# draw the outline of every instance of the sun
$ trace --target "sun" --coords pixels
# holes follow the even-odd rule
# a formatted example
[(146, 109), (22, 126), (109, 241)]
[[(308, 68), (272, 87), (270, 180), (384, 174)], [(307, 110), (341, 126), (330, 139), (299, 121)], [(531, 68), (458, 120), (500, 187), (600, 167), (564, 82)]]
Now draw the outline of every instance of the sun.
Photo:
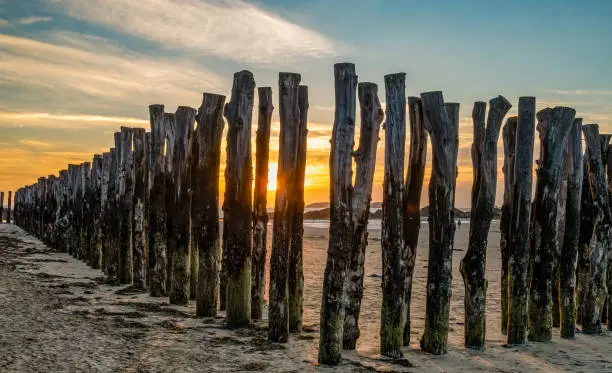
[(277, 163), (269, 163), (268, 168), (268, 179), (267, 190), (270, 191), (276, 191), (277, 173)]

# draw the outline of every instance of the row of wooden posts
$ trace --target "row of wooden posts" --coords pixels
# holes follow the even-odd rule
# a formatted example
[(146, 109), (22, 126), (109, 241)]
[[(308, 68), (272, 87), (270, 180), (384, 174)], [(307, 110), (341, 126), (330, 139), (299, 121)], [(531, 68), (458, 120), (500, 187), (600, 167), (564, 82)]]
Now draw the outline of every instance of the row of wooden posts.
[[(18, 225), (105, 272), (108, 277), (158, 296), (168, 296), (172, 304), (185, 304), (195, 298), (197, 316), (213, 316), (225, 308), (228, 326), (248, 326), (251, 320), (262, 318), (264, 299), (267, 223), (266, 201), (272, 97), (271, 87), (259, 88), (254, 194), (252, 190), (251, 127), (255, 82), (250, 71), (235, 73), (230, 101), (226, 105), (224, 96), (205, 93), (199, 110), (182, 106), (174, 113), (165, 113), (162, 105), (150, 105), (151, 131), (123, 127), (115, 135), (115, 148), (88, 161), (16, 191), (15, 221)], [(498, 137), (503, 131), (505, 185), (501, 220), (502, 282), (502, 329), (511, 345), (551, 340), (553, 327), (560, 325), (562, 338), (573, 338), (577, 321), (585, 333), (599, 333), (608, 290), (612, 290), (610, 239), (612, 177), (606, 179), (610, 135), (599, 135), (597, 124), (583, 125), (573, 109), (565, 107), (546, 108), (536, 113), (535, 97), (519, 97), (517, 117), (508, 117), (502, 131), (502, 123), (512, 104), (501, 95), (488, 101), (474, 103), (473, 182), (469, 246), (459, 267), (465, 283), (465, 347), (480, 349), (485, 346), (487, 281), (485, 275), (487, 241), (496, 197)], [(376, 83), (359, 83), (352, 63), (334, 65), (336, 110), (331, 141), (330, 168), (330, 235), (321, 302), (319, 363), (339, 364), (343, 349), (354, 349), (359, 335), (359, 317), (362, 297), (368, 219), (380, 126), (385, 118), (385, 136), (382, 235), (382, 263), (381, 354), (398, 358), (411, 339), (410, 305), (420, 222), (420, 198), (424, 179), (428, 133), (432, 151), (432, 169), (429, 187), (429, 254), (425, 327), (420, 343), (422, 350), (439, 355), (447, 351), (455, 223), (454, 208), (458, 150), (459, 104), (445, 102), (441, 91), (427, 92), (406, 101), (404, 73), (385, 75), (386, 113), (382, 111)], [(291, 332), (301, 331), (303, 298), (302, 246), (307, 127), (308, 87), (300, 85), (300, 74), (279, 73), (280, 140), (269, 279), (269, 339), (275, 342), (286, 342)], [(228, 123), (222, 241), (219, 237), (218, 191), (223, 115)], [(540, 145), (534, 201), (532, 197), (533, 150), (536, 118)], [(407, 103), (410, 137), (408, 170), (404, 168)], [(358, 148), (353, 150), (358, 97), (361, 117)], [(582, 135), (587, 145), (583, 156)]]
[(6, 220), (5, 218), (6, 223), (10, 223), (11, 221), (11, 213), (12, 195), (12, 191), (8, 191), (8, 202), (7, 207), (5, 213), (4, 206), (4, 200), (5, 192), (4, 191), (0, 192), (0, 224), (3, 220), (6, 212)]

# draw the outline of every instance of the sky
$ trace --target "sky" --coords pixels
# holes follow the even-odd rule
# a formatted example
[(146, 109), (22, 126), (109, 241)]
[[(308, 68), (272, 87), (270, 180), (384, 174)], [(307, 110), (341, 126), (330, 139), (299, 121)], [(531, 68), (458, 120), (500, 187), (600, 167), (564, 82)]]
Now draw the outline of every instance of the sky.
[[(329, 144), (334, 114), (333, 63), (354, 62), (360, 82), (377, 82), (381, 103), (385, 102), (384, 74), (406, 72), (406, 96), (417, 96), (424, 91), (443, 90), (445, 101), (461, 103), (460, 135), (456, 207), (469, 207), (472, 178), (470, 150), (472, 139), (471, 109), (474, 101), (487, 101), (501, 93), (514, 105), (509, 115), (515, 115), (519, 96), (536, 96), (538, 109), (560, 105), (573, 107), (586, 123), (599, 123), (601, 132), (612, 132), (612, 1), (532, 1), (494, 2), (488, 1), (334, 0), (291, 1), (265, 0), (244, 2), (237, 0), (0, 0), (0, 190), (13, 190), (36, 181), (38, 177), (57, 173), (69, 163), (87, 162), (113, 145), (113, 134), (120, 126), (149, 127), (148, 104), (165, 104), (169, 113), (181, 105), (200, 107), (203, 92), (230, 95), (233, 73), (245, 69), (252, 71), (258, 86), (271, 86), (277, 104), (278, 72), (300, 72), (303, 84), (310, 86), (309, 131), (305, 203), (329, 201)], [(381, 129), (372, 201), (382, 200), (384, 133)], [(269, 179), (275, 181), (279, 130), (278, 109), (274, 110)], [(497, 206), (503, 198), (502, 141), (499, 136)], [(430, 160), (429, 154), (422, 205), (426, 205)], [(274, 206), (274, 182), (269, 185), (268, 206)], [(253, 138), (257, 115), (253, 115)]]

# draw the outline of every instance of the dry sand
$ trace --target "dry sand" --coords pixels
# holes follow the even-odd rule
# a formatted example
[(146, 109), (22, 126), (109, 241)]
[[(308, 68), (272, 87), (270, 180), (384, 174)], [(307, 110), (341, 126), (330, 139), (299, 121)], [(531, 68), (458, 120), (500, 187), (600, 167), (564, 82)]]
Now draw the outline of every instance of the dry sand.
[(292, 336), (289, 344), (274, 344), (267, 341), (266, 322), (257, 322), (250, 328), (231, 330), (224, 328), (222, 314), (213, 319), (195, 319), (193, 303), (190, 307), (169, 306), (166, 299), (152, 298), (145, 294), (131, 294), (120, 287), (105, 284), (101, 272), (92, 269), (64, 253), (54, 252), (34, 238), (13, 225), (0, 224), (0, 372), (245, 372), (254, 371), (277, 372), (311, 372), (318, 371), (365, 372), (378, 371), (393, 372), (612, 372), (612, 339), (610, 335), (588, 336), (578, 333), (576, 340), (561, 340), (556, 329), (552, 343), (531, 343), (519, 348), (504, 348), (505, 337), (500, 333), (499, 299), (500, 263), (498, 224), (494, 222), (489, 238), (487, 273), (489, 284), (487, 307), (487, 348), (483, 353), (463, 349), (463, 283), (457, 267), (466, 247), (469, 225), (465, 224), (458, 229), (455, 240), (453, 292), (448, 355), (434, 356), (418, 351), (418, 342), (423, 329), (428, 235), (427, 224), (422, 227), (415, 276), (412, 309), (413, 338), (411, 346), (404, 349), (406, 359), (400, 363), (389, 362), (378, 355), (378, 324), (380, 304), (380, 230), (373, 223), (370, 232), (370, 245), (367, 251), (365, 289), (361, 318), (362, 335), (355, 352), (346, 352), (343, 365), (335, 368), (316, 367), (321, 280), (325, 265), (328, 233), (325, 222), (309, 223), (305, 226), (304, 257), (305, 288), (304, 311), (305, 333)]

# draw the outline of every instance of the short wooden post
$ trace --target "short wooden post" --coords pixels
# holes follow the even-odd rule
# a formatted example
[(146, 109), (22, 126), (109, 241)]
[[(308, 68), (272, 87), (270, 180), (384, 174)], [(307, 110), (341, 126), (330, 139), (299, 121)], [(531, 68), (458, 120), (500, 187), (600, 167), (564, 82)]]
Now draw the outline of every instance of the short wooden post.
[(504, 174), (504, 192), (501, 210), (500, 225), (500, 247), (502, 263), (501, 264), (501, 328), (502, 334), (507, 334), (509, 311), (509, 262), (511, 242), (511, 226), (513, 206), (513, 190), (514, 186), (516, 153), (517, 133), (517, 118), (511, 116), (507, 121), (503, 129), (504, 159), (502, 170)]
[(11, 221), (11, 211), (12, 195), (12, 191), (9, 191), (8, 194), (8, 202), (6, 216), (6, 222), (8, 225)]
[(224, 115), (228, 123), (227, 146), (227, 160), (225, 174), (224, 226), (225, 248), (227, 252), (227, 283), (226, 294), (227, 298), (226, 315), (228, 325), (234, 327), (246, 326), (250, 324), (251, 312), (251, 269), (252, 219), (251, 215), (252, 201), (251, 126), (255, 83), (252, 72), (242, 71), (234, 74), (234, 78), (230, 102), (225, 106)]
[(288, 275), (289, 301), (289, 331), (293, 333), (302, 331), (304, 280), (302, 256), (303, 250), (303, 237), (304, 231), (303, 227), (304, 201), (304, 189), (306, 165), (307, 143), (307, 117), (309, 104), (308, 99), (308, 86), (300, 85), (298, 89), (299, 124), (298, 133), (296, 164), (293, 186), (293, 192), (291, 193), (292, 215), (290, 218), (291, 236), (289, 248), (289, 271)]
[(187, 305), (189, 301), (190, 281), (191, 277), (190, 250), (190, 202), (191, 174), (189, 169), (191, 152), (190, 146), (195, 118), (197, 111), (193, 108), (185, 106), (179, 106), (175, 112), (174, 144), (171, 155), (171, 181), (168, 185), (166, 207), (168, 215), (168, 250), (171, 265), (169, 274), (170, 280), (169, 298), (171, 304)]
[(220, 256), (219, 221), (219, 174), (222, 136), (224, 125), (222, 114), (226, 96), (204, 93), (202, 102), (196, 118), (198, 124), (194, 134), (194, 145), (197, 149), (197, 157), (192, 160), (194, 170), (192, 182), (193, 188), (192, 216), (199, 256), (198, 265), (198, 284), (196, 302), (196, 316), (216, 317), (219, 279)]
[(558, 199), (562, 161), (562, 157), (575, 115), (575, 110), (567, 107), (556, 107), (552, 109), (548, 108), (538, 112), (538, 130), (540, 134), (541, 149), (537, 177), (534, 208), (534, 232), (532, 245), (534, 254), (530, 294), (529, 313), (529, 332), (528, 339), (532, 341), (550, 341), (552, 337), (552, 296), (553, 272), (556, 260), (557, 242), (555, 238), (556, 232), (557, 203)]
[(562, 338), (574, 338), (576, 325), (576, 299), (575, 295), (576, 285), (576, 272), (580, 231), (580, 216), (583, 169), (582, 146), (582, 118), (576, 118), (573, 122), (567, 145), (567, 157), (565, 165), (568, 174), (564, 236), (559, 265), (560, 291), (560, 334)]
[(381, 237), (383, 274), (382, 283), (382, 300), (380, 338), (380, 354), (396, 358), (402, 357), (403, 336), (405, 320), (405, 303), (406, 267), (404, 249), (403, 218), (404, 164), (406, 120), (405, 73), (385, 75), (386, 101), (385, 138), (385, 168), (383, 188), (383, 209)]
[(583, 125), (583, 132), (587, 149), (585, 153), (588, 167), (588, 190), (591, 194), (592, 206), (592, 214), (594, 221), (594, 234), (588, 251), (588, 268), (589, 274), (588, 281), (585, 285), (581, 319), (583, 332), (587, 334), (599, 334), (602, 330), (600, 322), (606, 296), (607, 251), (610, 246), (610, 207), (608, 202), (607, 187), (602, 159), (601, 145), (598, 135), (598, 125), (594, 124)]
[(360, 309), (363, 296), (363, 289), (365, 257), (365, 251), (368, 244), (368, 235), (367, 228), (369, 217), (371, 196), (376, 160), (376, 153), (380, 129), (384, 116), (378, 96), (378, 86), (373, 83), (358, 83), (358, 90), (361, 118), (359, 143), (358, 148), (354, 153), (356, 168), (355, 186), (353, 192), (352, 209), (354, 229), (346, 289), (346, 301), (343, 331), (343, 350), (355, 350), (356, 342), (360, 335), (359, 322)]
[(0, 222), (1, 224), (4, 218), (4, 191), (3, 191), (1, 192), (0, 193)]
[[(508, 176), (511, 171), (514, 181), (511, 186), (512, 202), (509, 227), (508, 294), (507, 340), (509, 345), (520, 345), (526, 342), (528, 314), (529, 265), (530, 261), (529, 239), (530, 233), (532, 180), (534, 136), (535, 131), (536, 102), (535, 97), (519, 97), (518, 120), (515, 130), (509, 122), (504, 129), (504, 144), (514, 149), (514, 158), (512, 167), (508, 166), (504, 171)], [(502, 308), (502, 315), (506, 312)], [(504, 295), (505, 289), (501, 289)]]
[(420, 210), (422, 189), (424, 180), (425, 168), (427, 149), (427, 133), (424, 126), (424, 121), (422, 105), (420, 98), (416, 97), (408, 97), (409, 114), (410, 122), (410, 139), (409, 162), (406, 177), (403, 214), (404, 214), (404, 241), (407, 261), (406, 264), (406, 289), (405, 301), (406, 321), (404, 329), (403, 340), (404, 346), (410, 345), (411, 331), (411, 314), (410, 310), (412, 295), (412, 287), (416, 258), (421, 221)]
[(326, 267), (324, 275), (320, 319), (320, 334), (318, 358), (319, 363), (329, 365), (337, 365), (341, 362), (344, 316), (344, 289), (352, 248), (352, 242), (354, 233), (351, 207), (352, 203), (352, 152), (355, 128), (357, 77), (354, 64), (348, 63), (334, 64), (335, 90), (335, 118), (332, 132), (330, 162), (330, 233)]
[[(429, 187), (430, 208), (429, 213), (429, 253), (425, 329), (420, 344), (423, 351), (435, 354), (446, 354), (449, 326), (449, 314), (451, 294), (452, 256), (455, 226), (454, 219), (454, 198), (457, 170), (456, 163), (457, 157), (458, 115), (449, 115), (441, 91), (421, 93), (425, 124), (431, 138), (433, 167)], [(456, 120), (450, 119), (456, 116)]]
[(257, 320), (262, 318), (265, 290), (265, 278), (267, 231), (268, 216), (267, 209), (267, 189), (268, 179), (269, 145), (271, 126), (271, 118), (274, 107), (272, 101), (272, 91), (271, 87), (258, 87), (259, 106), (258, 111), (258, 125), (256, 135), (256, 156), (255, 185), (253, 209), (253, 243), (251, 301), (251, 318)]
[(133, 128), (133, 171), (134, 169), (133, 210), (132, 245), (133, 251), (133, 287), (140, 290), (148, 290), (147, 275), (148, 264), (147, 262), (148, 254), (146, 224), (147, 209), (146, 202), (146, 175), (148, 172), (148, 157), (146, 153), (146, 132), (144, 128)]
[(131, 128), (121, 127), (121, 141), (119, 149), (117, 205), (118, 207), (118, 220), (119, 224), (118, 231), (119, 268), (118, 275), (118, 279), (121, 284), (131, 284), (133, 277), (132, 242), (133, 210), (133, 169), (132, 165), (133, 161), (133, 133)]
[(272, 249), (270, 263), (270, 272), (269, 339), (275, 342), (287, 342), (289, 333), (289, 288), (288, 280), (289, 270), (289, 256), (292, 234), (291, 227), (297, 168), (297, 151), (299, 146), (300, 132), (300, 115), (298, 103), (298, 89), (301, 78), (300, 74), (288, 73), (279, 73), (279, 107), (280, 125), (279, 150), (273, 226)]
[(485, 344), (486, 330), (486, 295), (488, 283), (485, 277), (487, 242), (495, 202), (497, 178), (497, 144), (503, 119), (512, 106), (509, 101), (501, 95), (490, 100), (486, 129), (481, 124), (480, 113), (484, 111), (483, 103), (475, 103), (473, 114), (474, 120), (475, 141), (472, 147), (472, 159), (474, 166), (474, 186), (472, 190), (472, 206), (470, 226), (469, 245), (465, 255), (460, 264), (460, 270), (464, 281), (465, 291), (465, 346), (474, 349), (483, 349)]
[(150, 271), (149, 282), (149, 291), (151, 296), (160, 297), (167, 296), (167, 225), (167, 215), (165, 203), (166, 196), (165, 173), (165, 165), (166, 125), (163, 105), (149, 105), (151, 133), (151, 139), (149, 159), (149, 172), (148, 183), (149, 205), (149, 267)]

